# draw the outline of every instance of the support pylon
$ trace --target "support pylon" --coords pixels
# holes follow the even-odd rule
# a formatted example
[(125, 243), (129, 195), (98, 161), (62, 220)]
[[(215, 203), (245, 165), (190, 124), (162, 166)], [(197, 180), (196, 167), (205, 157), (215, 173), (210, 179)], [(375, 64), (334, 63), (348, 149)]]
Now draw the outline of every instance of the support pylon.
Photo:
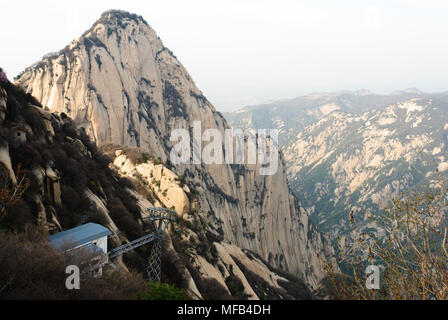
[(161, 277), (162, 249), (162, 245), (163, 239), (159, 238), (153, 242), (153, 245), (151, 253), (149, 258), (148, 265), (146, 271), (146, 280), (156, 282), (161, 282)]
[(143, 219), (145, 222), (149, 222), (152, 228), (153, 232), (131, 242), (111, 250), (108, 254), (110, 258), (114, 258), (148, 243), (153, 242), (153, 245), (146, 270), (146, 274), (145, 276), (148, 281), (160, 282), (161, 280), (162, 257), (163, 241), (165, 238), (165, 232), (167, 229), (169, 224), (176, 222), (177, 213), (172, 210), (164, 208), (148, 208), (149, 216)]

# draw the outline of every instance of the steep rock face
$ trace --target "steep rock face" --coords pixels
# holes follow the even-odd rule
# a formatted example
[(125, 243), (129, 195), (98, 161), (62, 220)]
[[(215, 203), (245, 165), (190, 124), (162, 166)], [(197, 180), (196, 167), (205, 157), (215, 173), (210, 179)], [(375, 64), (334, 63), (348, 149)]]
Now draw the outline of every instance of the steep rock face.
[[(200, 121), (203, 130), (213, 128), (222, 132), (229, 127), (225, 120), (202, 94), (185, 69), (172, 53), (163, 44), (149, 25), (140, 17), (119, 11), (111, 11), (105, 13), (91, 29), (60, 52), (46, 58), (28, 69), (18, 77), (17, 82), (40, 100), (53, 111), (67, 114), (99, 144), (110, 143), (139, 147), (147, 150), (154, 157), (166, 162), (173, 144), (169, 140), (171, 130), (179, 128), (192, 129), (194, 121)], [(276, 175), (264, 177), (258, 174), (259, 165), (250, 166), (210, 165), (177, 165), (173, 170), (179, 175), (183, 175), (200, 202), (201, 214), (210, 226), (231, 243), (254, 251), (274, 265), (304, 277), (310, 285), (315, 286), (324, 275), (316, 254), (326, 248), (323, 238), (309, 223), (307, 214), (297, 203), (288, 188), (282, 161)]]

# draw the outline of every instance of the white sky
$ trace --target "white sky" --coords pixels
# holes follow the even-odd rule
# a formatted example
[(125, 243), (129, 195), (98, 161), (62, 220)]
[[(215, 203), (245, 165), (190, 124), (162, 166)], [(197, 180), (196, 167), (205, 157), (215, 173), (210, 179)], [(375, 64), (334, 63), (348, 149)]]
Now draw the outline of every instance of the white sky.
[(0, 8), (0, 64), (11, 78), (49, 52), (61, 49), (91, 26), (107, 9), (121, 9), (142, 15), (189, 71), (198, 86), (218, 109), (229, 110), (246, 105), (260, 103), (273, 99), (289, 98), (318, 91), (353, 90), (364, 88), (380, 93), (412, 87), (429, 92), (448, 91), (448, 0), (428, 0), (424, 1), (404, 0), (371, 1), (365, 0), (311, 0), (305, 1), (271, 0), (196, 0), (137, 0), (19, 1), (1, 1)]

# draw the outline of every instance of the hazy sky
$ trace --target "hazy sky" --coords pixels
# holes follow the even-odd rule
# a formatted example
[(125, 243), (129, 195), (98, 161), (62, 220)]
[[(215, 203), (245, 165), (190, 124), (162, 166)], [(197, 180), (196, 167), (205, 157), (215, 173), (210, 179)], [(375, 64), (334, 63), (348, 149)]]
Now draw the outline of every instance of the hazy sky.
[(354, 90), (364, 88), (380, 93), (412, 87), (431, 92), (448, 90), (448, 0), (389, 0), (385, 1), (341, 0), (276, 1), (258, 0), (197, 0), (180, 1), (174, 0), (130, 0), (24, 1), (2, 1), (0, 8), (0, 64), (11, 78), (49, 52), (61, 49), (91, 26), (104, 10), (123, 9), (143, 16), (189, 71), (198, 86), (218, 109), (228, 110), (273, 99), (289, 98), (318, 91), (330, 91), (342, 89)]

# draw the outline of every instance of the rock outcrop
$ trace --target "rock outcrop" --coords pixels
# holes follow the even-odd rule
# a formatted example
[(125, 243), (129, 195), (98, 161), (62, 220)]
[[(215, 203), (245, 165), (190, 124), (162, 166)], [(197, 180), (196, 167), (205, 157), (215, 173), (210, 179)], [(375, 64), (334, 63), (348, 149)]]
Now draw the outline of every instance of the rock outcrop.
[[(154, 159), (160, 158), (162, 163), (167, 163), (171, 148), (170, 135), (174, 129), (192, 129), (194, 121), (200, 121), (203, 130), (216, 129), (222, 133), (230, 126), (198, 89), (186, 70), (170, 50), (166, 48), (154, 31), (141, 17), (120, 11), (108, 11), (90, 29), (60, 52), (45, 58), (40, 62), (29, 68), (16, 79), (16, 83), (22, 86), (52, 111), (67, 115), (75, 120), (76, 124), (85, 130), (98, 145), (109, 143), (139, 147), (149, 152)], [(200, 203), (200, 212), (211, 228), (222, 235), (227, 242), (256, 252), (273, 265), (303, 277), (311, 286), (315, 286), (323, 276), (323, 269), (317, 257), (318, 252), (324, 252), (326, 245), (322, 237), (309, 222), (307, 214), (300, 206), (288, 188), (282, 161), (277, 172), (274, 176), (261, 176), (257, 173), (260, 166), (232, 165), (175, 165), (172, 169), (178, 176), (183, 176)], [(171, 187), (165, 172), (159, 172), (149, 166), (139, 170), (151, 172), (161, 178), (161, 187), (166, 189), (166, 197), (161, 195), (160, 200), (169, 206), (174, 205), (180, 215), (189, 210), (186, 199), (179, 189)]]
[(15, 185), (17, 182), (12, 166), (10, 157), (9, 152), (9, 148), (8, 144), (4, 143), (0, 146), (0, 162), (6, 169), (13, 184)]
[(136, 164), (124, 154), (122, 150), (117, 150), (114, 164), (120, 174), (142, 181), (144, 185), (150, 185), (155, 196), (165, 207), (174, 209), (180, 218), (182, 218), (190, 212), (190, 203), (187, 195), (190, 191), (188, 186), (182, 186), (179, 177), (173, 172), (162, 165), (157, 165), (148, 160), (144, 163)]

